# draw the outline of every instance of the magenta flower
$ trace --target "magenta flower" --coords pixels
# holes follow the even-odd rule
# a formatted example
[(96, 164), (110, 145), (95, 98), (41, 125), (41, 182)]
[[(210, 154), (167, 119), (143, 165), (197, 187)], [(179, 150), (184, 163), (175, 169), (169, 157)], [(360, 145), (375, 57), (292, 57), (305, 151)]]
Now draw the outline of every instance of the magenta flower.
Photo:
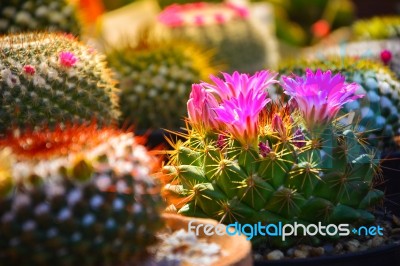
[(188, 115), (189, 119), (194, 126), (201, 126), (207, 130), (216, 129), (218, 128), (218, 123), (215, 119), (216, 115), (214, 109), (218, 107), (218, 103), (212, 94), (200, 85), (198, 84), (193, 84), (191, 93), (189, 99), (187, 103)]
[(61, 52), (59, 55), (60, 64), (65, 67), (69, 68), (74, 66), (76, 63), (78, 59), (77, 58), (72, 52), (64, 51), (65, 52)]
[(247, 95), (240, 93), (237, 99), (233, 97), (227, 100), (224, 100), (220, 106), (215, 111), (217, 115), (216, 119), (225, 124), (227, 131), (231, 133), (238, 141), (244, 145), (253, 146), (257, 145), (258, 135), (258, 126), (259, 114), (270, 100), (267, 96), (267, 92), (262, 90), (258, 91), (256, 89), (247, 91)]
[(222, 72), (224, 80), (211, 75), (211, 79), (215, 84), (204, 83), (196, 84), (192, 85), (192, 91), (187, 105), (188, 109), (189, 119), (194, 126), (201, 125), (208, 129), (214, 129), (225, 130), (230, 133), (240, 142), (244, 145), (256, 146), (258, 137), (258, 121), (260, 112), (270, 100), (267, 96), (267, 87), (271, 84), (277, 82), (274, 78), (277, 74), (267, 71), (261, 71), (252, 76), (236, 72), (231, 75)]
[(23, 68), (24, 73), (28, 75), (33, 76), (36, 72), (36, 70), (34, 66), (30, 65), (24, 65)]
[(296, 101), (298, 108), (301, 112), (306, 124), (307, 129), (311, 131), (323, 128), (333, 120), (343, 105), (363, 97), (365, 95), (356, 95), (354, 94), (358, 87), (358, 84), (354, 83), (349, 84), (345, 82), (345, 77), (339, 74), (332, 76), (330, 71), (322, 72), (321, 70), (317, 70), (315, 74), (309, 69), (307, 69), (305, 78), (299, 77), (291, 78), (284, 76), (282, 77), (284, 90), (286, 94), (291, 96), (292, 100)]
[(249, 92), (254, 91), (256, 96), (259, 91), (265, 91), (267, 87), (274, 83), (277, 83), (278, 81), (274, 79), (278, 74), (273, 72), (267, 71), (262, 71), (255, 73), (252, 77), (247, 74), (241, 74), (235, 71), (232, 75), (226, 73), (222, 73), (225, 80), (219, 78), (214, 76), (210, 76), (210, 78), (216, 85), (212, 85), (207, 83), (201, 83), (202, 86), (209, 89), (215, 93), (221, 100), (225, 100), (229, 99), (233, 97), (238, 98), (240, 93), (246, 97)]

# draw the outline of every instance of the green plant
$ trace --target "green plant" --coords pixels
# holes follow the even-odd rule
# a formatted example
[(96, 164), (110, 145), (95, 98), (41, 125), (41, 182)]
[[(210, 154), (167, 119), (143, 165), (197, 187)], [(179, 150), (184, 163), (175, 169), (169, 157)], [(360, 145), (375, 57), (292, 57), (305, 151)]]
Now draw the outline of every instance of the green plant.
[[(358, 124), (358, 130), (365, 133), (369, 140), (369, 142), (380, 149), (394, 149), (396, 146), (394, 142), (394, 136), (399, 135), (400, 131), (400, 82), (390, 70), (379, 62), (375, 62), (368, 59), (358, 59), (347, 57), (342, 58), (328, 57), (329, 58), (310, 60), (301, 60), (283, 63), (280, 67), (279, 72), (283, 74), (290, 74), (305, 75), (306, 67), (315, 70), (320, 69), (325, 71), (330, 70), (334, 73), (342, 73), (348, 82), (355, 82), (361, 86), (356, 94), (366, 94), (362, 101), (357, 101), (345, 104), (343, 110), (344, 113), (354, 112), (355, 114), (353, 121)], [(276, 94), (283, 95), (282, 91), (280, 91)]]
[(28, 33), (24, 34), (8, 35), (0, 37), (0, 92), (2, 96), (0, 102), (0, 133), (14, 126), (21, 128), (30, 127), (40, 128), (44, 125), (53, 125), (59, 122), (77, 122), (81, 123), (95, 120), (101, 124), (108, 124), (118, 118), (116, 88), (104, 61), (103, 56), (91, 48), (80, 43), (70, 36), (52, 33)]
[(172, 39), (183, 39), (195, 42), (209, 49), (216, 49), (215, 61), (220, 63), (221, 62), (227, 65), (227, 71), (232, 72), (235, 70), (246, 72), (254, 72), (264, 67), (266, 63), (266, 46), (264, 38), (252, 24), (249, 18), (249, 12), (247, 8), (225, 3), (198, 3), (179, 5), (173, 5), (166, 8), (159, 14), (160, 29), (166, 36)]
[(98, 129), (96, 124), (81, 126), (71, 126), (38, 132), (27, 132), (21, 135), (11, 134), (0, 140), (1, 153), (0, 180), (0, 258), (8, 265), (119, 265), (133, 262), (144, 253), (147, 246), (155, 242), (155, 232), (162, 227), (160, 212), (162, 208), (162, 200), (158, 192), (159, 187), (150, 174), (157, 162), (132, 135), (111, 127)]
[[(287, 106), (280, 106), (267, 99), (266, 88), (273, 83), (276, 75), (266, 71), (250, 76), (236, 72), (231, 76), (224, 73), (224, 80), (212, 77), (214, 84), (194, 84), (188, 104), (189, 122), (185, 141), (170, 142), (174, 147), (170, 152), (169, 163), (163, 169), (163, 196), (183, 215), (213, 218), (224, 223), (276, 223), (331, 224), (347, 223), (354, 225), (374, 222), (374, 216), (368, 210), (382, 198), (383, 192), (373, 188), (373, 179), (379, 170), (374, 150), (370, 149), (351, 125), (343, 125), (338, 122), (337, 115), (342, 105), (363, 97), (354, 95), (357, 85), (344, 83), (344, 77), (339, 75), (331, 76), (330, 72), (307, 72), (307, 77), (293, 79), (285, 77), (283, 81), (285, 92), (293, 98)], [(285, 242), (273, 237), (268, 238), (272, 245), (287, 246), (298, 240), (294, 237)], [(300, 236), (302, 240), (319, 241), (320, 238)]]
[(79, 36), (81, 31), (80, 24), (76, 14), (76, 11), (73, 5), (68, 3), (67, 0), (2, 0), (0, 7), (0, 34), (42, 30), (53, 31), (58, 31), (70, 33), (76, 36)]
[(110, 64), (116, 71), (121, 91), (120, 96), (120, 104), (122, 112), (122, 121), (134, 124), (136, 129), (141, 130), (163, 128), (176, 129), (184, 125), (183, 118), (186, 114), (186, 104), (189, 94), (189, 89), (192, 84), (198, 80), (205, 80), (209, 75), (215, 71), (211, 65), (211, 58), (210, 53), (206, 53), (196, 46), (188, 42), (176, 41), (149, 41), (147, 37), (143, 37), (138, 45), (134, 47), (128, 45), (122, 48), (113, 50), (108, 53), (108, 57)]

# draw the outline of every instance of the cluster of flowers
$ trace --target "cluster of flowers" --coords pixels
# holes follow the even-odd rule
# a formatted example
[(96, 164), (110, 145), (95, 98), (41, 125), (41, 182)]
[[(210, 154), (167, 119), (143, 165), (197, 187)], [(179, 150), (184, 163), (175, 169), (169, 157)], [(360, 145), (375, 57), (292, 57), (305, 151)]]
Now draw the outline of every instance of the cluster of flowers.
[(305, 77), (293, 76), (283, 76), (281, 82), (276, 79), (277, 73), (266, 71), (257, 72), (252, 76), (236, 72), (231, 75), (222, 72), (224, 80), (214, 76), (210, 77), (214, 84), (202, 83), (193, 85), (188, 104), (188, 111), (189, 121), (196, 131), (223, 131), (229, 133), (243, 145), (253, 147), (260, 146), (258, 139), (260, 128), (259, 121), (261, 112), (271, 100), (268, 96), (267, 88), (272, 84), (281, 83), (284, 92), (291, 97), (289, 105), (299, 111), (304, 122), (304, 129), (310, 132), (316, 131), (320, 132), (331, 123), (343, 105), (363, 97), (365, 95), (355, 95), (358, 86), (355, 82), (350, 84), (345, 82), (345, 77), (339, 74), (332, 75), (330, 71), (323, 72), (319, 69), (314, 73), (307, 69)]

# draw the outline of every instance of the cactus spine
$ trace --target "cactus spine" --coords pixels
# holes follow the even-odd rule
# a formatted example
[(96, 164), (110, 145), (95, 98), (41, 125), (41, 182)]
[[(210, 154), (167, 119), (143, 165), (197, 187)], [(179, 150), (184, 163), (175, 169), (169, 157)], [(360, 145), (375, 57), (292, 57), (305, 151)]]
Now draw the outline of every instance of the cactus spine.
[(81, 27), (76, 12), (75, 7), (66, 0), (2, 0), (0, 8), (0, 34), (39, 31), (53, 31), (70, 33), (76, 36), (80, 36)]
[(209, 75), (215, 72), (211, 62), (211, 54), (203, 51), (195, 45), (189, 42), (175, 41), (150, 40), (148, 36), (141, 38), (140, 42), (136, 47), (126, 46), (122, 48), (113, 50), (108, 53), (108, 58), (111, 65), (116, 71), (121, 91), (120, 96), (120, 104), (122, 112), (122, 121), (134, 124), (136, 129), (141, 130), (164, 128), (177, 129), (185, 125), (183, 119), (186, 113), (186, 102), (190, 92), (188, 88), (198, 80), (206, 80)]

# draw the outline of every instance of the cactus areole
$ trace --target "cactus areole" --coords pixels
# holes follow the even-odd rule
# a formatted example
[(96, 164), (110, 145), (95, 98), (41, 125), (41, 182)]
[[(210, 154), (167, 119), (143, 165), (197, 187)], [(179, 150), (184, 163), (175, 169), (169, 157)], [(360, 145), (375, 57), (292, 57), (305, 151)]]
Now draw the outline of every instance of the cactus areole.
[[(292, 99), (285, 105), (278, 105), (269, 99), (266, 91), (271, 84), (278, 83), (275, 79), (277, 74), (269, 71), (262, 71), (251, 76), (236, 72), (231, 75), (222, 72), (223, 79), (211, 76), (212, 84), (204, 83), (194, 84), (187, 106), (188, 112), (186, 141), (171, 142), (174, 148), (168, 152), (170, 161), (163, 169), (162, 179), (164, 183), (163, 196), (183, 215), (212, 218), (225, 223), (273, 223), (334, 224), (347, 223), (350, 227), (374, 222), (374, 217), (370, 210), (383, 196), (382, 192), (373, 188), (373, 179), (378, 170), (376, 152), (367, 146), (361, 135), (349, 125), (342, 124), (338, 113), (343, 105), (363, 97), (355, 93), (358, 87), (355, 83), (348, 84), (341, 74), (332, 75), (330, 71), (323, 72), (307, 70), (305, 77), (283, 77), (281, 84), (285, 92)], [(282, 240), (268, 237), (272, 245), (287, 246), (303, 237)], [(307, 239), (319, 241), (323, 238), (317, 235)]]

